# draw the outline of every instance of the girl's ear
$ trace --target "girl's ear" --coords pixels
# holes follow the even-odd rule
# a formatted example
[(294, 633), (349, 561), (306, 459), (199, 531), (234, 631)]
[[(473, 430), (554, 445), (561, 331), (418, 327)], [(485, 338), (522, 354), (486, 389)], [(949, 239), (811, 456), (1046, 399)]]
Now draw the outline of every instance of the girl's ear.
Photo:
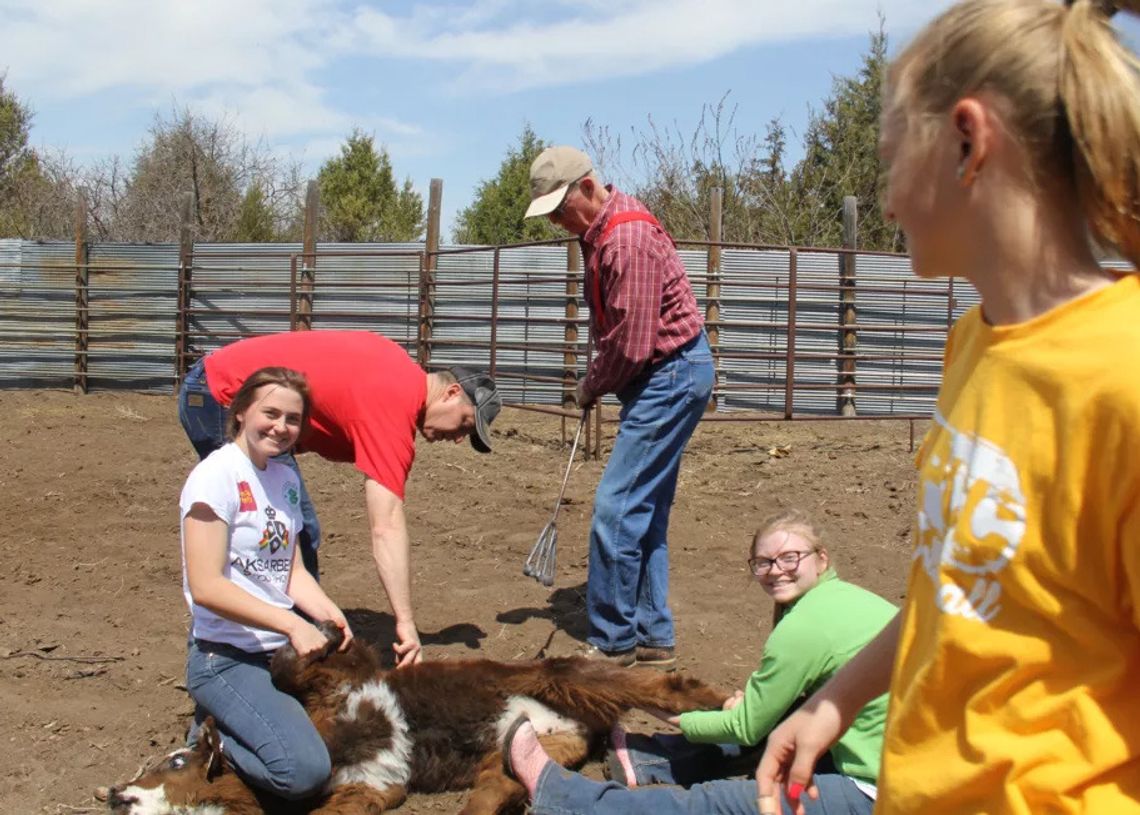
[(986, 106), (977, 98), (968, 97), (958, 101), (951, 113), (956, 137), (959, 142), (957, 177), (964, 186), (971, 185), (981, 171), (992, 145), (992, 141), (996, 134), (988, 116)]
[(826, 549), (821, 547), (816, 551), (821, 558), (823, 563), (824, 569), (830, 568), (830, 558), (828, 553)]

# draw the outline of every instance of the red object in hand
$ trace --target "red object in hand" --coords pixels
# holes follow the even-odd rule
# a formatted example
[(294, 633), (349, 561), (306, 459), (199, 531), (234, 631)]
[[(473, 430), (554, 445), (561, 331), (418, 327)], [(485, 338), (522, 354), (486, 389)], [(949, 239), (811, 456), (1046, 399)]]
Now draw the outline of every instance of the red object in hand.
[(797, 782), (789, 784), (787, 791), (789, 799), (794, 802), (798, 801), (804, 790), (804, 785)]

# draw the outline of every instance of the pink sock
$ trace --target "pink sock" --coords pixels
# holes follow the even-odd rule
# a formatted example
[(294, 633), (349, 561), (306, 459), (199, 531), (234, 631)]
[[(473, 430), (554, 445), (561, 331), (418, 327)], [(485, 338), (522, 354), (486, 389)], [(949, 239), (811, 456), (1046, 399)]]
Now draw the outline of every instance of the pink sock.
[(627, 788), (637, 787), (637, 782), (634, 769), (628, 751), (626, 733), (619, 725), (615, 724), (611, 731), (610, 738), (614, 753), (624, 773)]
[(537, 734), (529, 721), (517, 728), (509, 746), (511, 768), (519, 781), (527, 790), (529, 797), (533, 798), (540, 775), (548, 762), (552, 761), (538, 740)]

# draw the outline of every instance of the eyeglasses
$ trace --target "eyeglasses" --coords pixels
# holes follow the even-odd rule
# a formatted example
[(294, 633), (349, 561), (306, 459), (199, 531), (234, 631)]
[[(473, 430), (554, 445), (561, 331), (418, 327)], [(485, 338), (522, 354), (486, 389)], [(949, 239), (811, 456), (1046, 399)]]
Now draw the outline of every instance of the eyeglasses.
[(778, 565), (782, 572), (791, 572), (796, 570), (803, 559), (817, 553), (813, 550), (799, 552), (793, 551), (781, 553), (776, 558), (754, 557), (748, 559), (748, 563), (751, 573), (755, 576), (763, 576), (770, 573), (774, 565)]
[(564, 214), (566, 206), (572, 192), (579, 185), (577, 180), (568, 185), (566, 192), (562, 200), (556, 208), (549, 213), (550, 220), (561, 220)]

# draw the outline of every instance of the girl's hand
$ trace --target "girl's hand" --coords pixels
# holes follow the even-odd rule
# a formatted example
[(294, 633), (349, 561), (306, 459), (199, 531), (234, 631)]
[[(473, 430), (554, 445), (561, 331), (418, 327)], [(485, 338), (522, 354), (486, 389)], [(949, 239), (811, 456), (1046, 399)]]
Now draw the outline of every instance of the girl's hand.
[(295, 625), (289, 633), (290, 643), (299, 657), (304, 657), (323, 648), (329, 642), (322, 633), (313, 625), (298, 617)]
[(722, 708), (725, 711), (730, 711), (740, 704), (744, 697), (743, 691), (738, 689), (723, 703)]
[(835, 742), (845, 729), (838, 711), (830, 701), (822, 700), (818, 702), (810, 701), (793, 713), (767, 736), (765, 751), (756, 771), (758, 805), (761, 815), (778, 815), (781, 810), (778, 805), (780, 788), (783, 787), (794, 815), (805, 815), (803, 795), (814, 801), (819, 799), (819, 792), (813, 780), (814, 765), (819, 757)]
[(349, 647), (350, 642), (354, 639), (354, 635), (346, 618), (339, 608), (334, 607), (328, 619), (336, 625), (342, 632), (344, 636), (343, 641), (338, 649), (341, 653)]

